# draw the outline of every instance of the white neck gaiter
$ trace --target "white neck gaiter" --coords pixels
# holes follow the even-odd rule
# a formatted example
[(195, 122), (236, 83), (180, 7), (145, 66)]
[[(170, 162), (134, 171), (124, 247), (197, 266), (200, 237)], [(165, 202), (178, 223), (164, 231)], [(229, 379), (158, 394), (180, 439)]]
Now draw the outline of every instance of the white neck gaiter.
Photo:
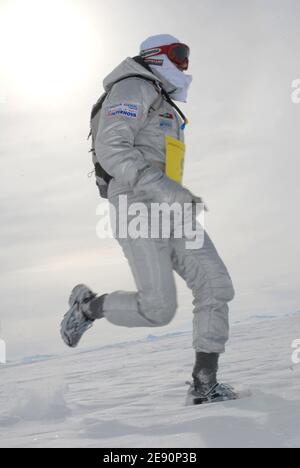
[[(161, 55), (158, 55), (153, 58), (157, 64), (151, 62), (151, 57), (149, 57), (150, 61), (149, 65), (154, 74), (160, 78), (167, 81), (171, 85), (170, 89), (166, 89), (169, 93), (171, 98), (177, 101), (187, 102), (188, 90), (193, 78), (184, 72), (179, 70), (176, 66), (165, 54)], [(169, 35), (157, 35), (149, 38), (141, 44), (141, 51), (144, 50), (174, 43), (181, 42), (176, 38)]]
[(174, 87), (174, 91), (169, 92), (171, 98), (177, 101), (185, 102), (187, 101), (188, 91), (190, 85), (192, 81), (192, 75), (189, 75), (181, 71), (170, 61), (168, 57), (160, 55), (162, 56), (156, 56), (157, 59), (162, 58), (164, 63), (160, 66), (150, 64), (150, 67), (154, 73), (159, 77), (161, 77), (166, 80)]

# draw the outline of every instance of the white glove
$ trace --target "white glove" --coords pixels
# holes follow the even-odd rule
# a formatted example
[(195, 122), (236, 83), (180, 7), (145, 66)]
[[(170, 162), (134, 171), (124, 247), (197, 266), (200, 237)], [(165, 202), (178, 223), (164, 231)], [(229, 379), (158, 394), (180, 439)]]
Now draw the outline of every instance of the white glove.
[(174, 203), (184, 204), (185, 203), (203, 204), (202, 198), (194, 195), (187, 189), (180, 184), (167, 177), (164, 173), (152, 167), (145, 171), (144, 171), (137, 183), (135, 189), (139, 193), (144, 192), (153, 202), (160, 203), (166, 203), (170, 205)]

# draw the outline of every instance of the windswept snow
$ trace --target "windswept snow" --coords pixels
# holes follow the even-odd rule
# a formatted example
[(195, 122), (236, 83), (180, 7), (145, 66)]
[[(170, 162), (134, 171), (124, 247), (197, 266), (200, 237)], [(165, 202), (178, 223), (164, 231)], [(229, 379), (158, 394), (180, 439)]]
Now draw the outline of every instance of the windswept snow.
[[(300, 337), (300, 312), (283, 318), (261, 317), (233, 326), (232, 335), (227, 354), (222, 358), (221, 369), (222, 380), (239, 388), (251, 390), (252, 396), (237, 401), (198, 407), (188, 407), (184, 406), (186, 391), (185, 381), (190, 379), (193, 360), (190, 332), (152, 336), (148, 340), (123, 344), (83, 353), (71, 351), (65, 356), (31, 363), (0, 366), (0, 447), (215, 447), (300, 447), (300, 364), (292, 364), (292, 342)], [(101, 337), (101, 323), (98, 323), (99, 334)]]

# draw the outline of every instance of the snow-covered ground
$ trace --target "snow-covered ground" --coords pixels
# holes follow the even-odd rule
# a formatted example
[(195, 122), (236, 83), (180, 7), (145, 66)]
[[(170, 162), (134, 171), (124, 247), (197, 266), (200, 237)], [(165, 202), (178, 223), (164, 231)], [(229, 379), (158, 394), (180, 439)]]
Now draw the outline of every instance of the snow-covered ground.
[(251, 389), (253, 396), (237, 401), (198, 407), (188, 407), (184, 406), (186, 390), (185, 381), (190, 379), (193, 357), (191, 346), (191, 334), (187, 332), (167, 334), (156, 337), (150, 336), (147, 340), (116, 345), (83, 353), (71, 351), (65, 356), (49, 358), (30, 363), (14, 364), (0, 367), (0, 447), (183, 447), (300, 447), (300, 364), (292, 364), (292, 341), (300, 338), (300, 312), (283, 317), (257, 317), (233, 326), (232, 335), (227, 354), (222, 358), (221, 380), (245, 389)]

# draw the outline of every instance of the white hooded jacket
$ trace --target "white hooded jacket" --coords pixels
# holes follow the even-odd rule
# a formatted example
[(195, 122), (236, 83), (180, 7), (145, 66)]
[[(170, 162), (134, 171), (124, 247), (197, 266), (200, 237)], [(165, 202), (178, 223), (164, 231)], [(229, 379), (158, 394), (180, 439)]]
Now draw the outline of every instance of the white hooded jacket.
[(165, 136), (169, 135), (184, 142), (184, 135), (181, 127), (182, 121), (172, 106), (165, 100), (152, 83), (141, 78), (133, 77), (116, 83), (120, 78), (138, 74), (161, 82), (167, 91), (173, 88), (171, 84), (151, 73), (131, 58), (126, 58), (104, 81), (104, 86), (108, 94), (101, 111), (98, 131), (95, 144), (96, 158), (107, 173), (113, 177), (109, 185), (108, 196), (110, 198), (122, 194), (131, 194), (132, 199), (172, 203), (176, 201), (183, 202), (191, 202), (193, 198), (189, 191), (165, 176)]

